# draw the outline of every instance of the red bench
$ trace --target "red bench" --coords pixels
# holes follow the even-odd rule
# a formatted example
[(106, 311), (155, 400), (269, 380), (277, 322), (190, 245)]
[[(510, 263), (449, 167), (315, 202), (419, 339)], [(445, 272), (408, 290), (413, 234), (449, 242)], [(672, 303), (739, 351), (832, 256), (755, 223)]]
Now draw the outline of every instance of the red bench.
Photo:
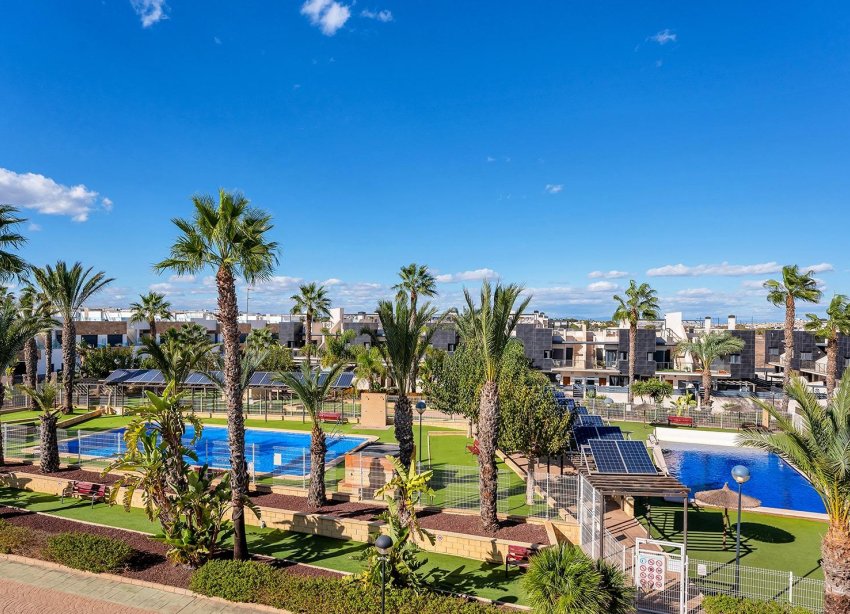
[(666, 419), (669, 426), (682, 426), (693, 427), (695, 426), (695, 422), (694, 418), (686, 416), (670, 416)]
[(509, 566), (514, 566), (523, 569), (527, 569), (529, 562), (529, 558), (531, 554), (531, 550), (525, 547), (513, 545), (508, 545), (508, 553), (505, 558), (505, 578), (508, 574)]
[(472, 445), (467, 445), (466, 448), (468, 452), (476, 456), (480, 455), (479, 443), (477, 439), (475, 439)]
[(65, 496), (72, 497), (77, 497), (83, 499), (90, 499), (93, 508), (95, 502), (99, 500), (103, 501), (109, 496), (109, 487), (103, 484), (87, 482), (71, 481), (62, 493), (60, 500), (64, 503)]
[(320, 412), (318, 415), (318, 419), (323, 422), (330, 422), (339, 424), (343, 422), (343, 417), (341, 413), (329, 412)]

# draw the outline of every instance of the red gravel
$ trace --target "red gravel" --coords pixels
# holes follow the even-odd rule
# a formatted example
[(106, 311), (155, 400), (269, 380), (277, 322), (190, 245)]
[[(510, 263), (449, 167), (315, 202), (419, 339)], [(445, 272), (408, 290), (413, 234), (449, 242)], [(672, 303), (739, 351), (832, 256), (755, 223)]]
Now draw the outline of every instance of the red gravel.
[[(110, 485), (116, 482), (120, 476), (112, 474), (103, 476), (98, 472), (65, 467), (61, 468), (57, 471), (46, 475), (62, 479), (92, 482)], [(0, 471), (20, 471), (28, 473), (39, 474), (41, 470), (37, 464), (25, 463), (7, 463), (4, 465), (0, 466)]]

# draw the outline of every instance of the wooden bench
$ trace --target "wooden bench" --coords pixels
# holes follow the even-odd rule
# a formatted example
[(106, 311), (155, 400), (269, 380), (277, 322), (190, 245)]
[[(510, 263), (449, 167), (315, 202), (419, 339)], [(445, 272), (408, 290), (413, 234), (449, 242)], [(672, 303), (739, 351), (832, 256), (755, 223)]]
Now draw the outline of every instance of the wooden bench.
[(479, 443), (477, 439), (475, 439), (473, 443), (474, 444), (468, 445), (466, 447), (467, 451), (472, 454), (476, 456), (480, 455)]
[(531, 554), (531, 549), (522, 546), (510, 545), (508, 547), (508, 553), (505, 558), (505, 577), (508, 577), (509, 566), (514, 566), (521, 569), (527, 569), (529, 564), (529, 558)]
[(109, 487), (103, 484), (93, 483), (89, 482), (71, 481), (62, 493), (60, 500), (63, 504), (65, 496), (72, 497), (76, 497), (82, 499), (90, 499), (93, 508), (95, 502), (99, 500), (103, 501), (109, 496)]
[(669, 416), (667, 419), (668, 426), (680, 426), (695, 427), (695, 421), (693, 417), (685, 416)]
[(343, 417), (341, 413), (331, 412), (320, 412), (318, 415), (318, 419), (323, 422), (330, 422), (340, 424), (343, 422)]

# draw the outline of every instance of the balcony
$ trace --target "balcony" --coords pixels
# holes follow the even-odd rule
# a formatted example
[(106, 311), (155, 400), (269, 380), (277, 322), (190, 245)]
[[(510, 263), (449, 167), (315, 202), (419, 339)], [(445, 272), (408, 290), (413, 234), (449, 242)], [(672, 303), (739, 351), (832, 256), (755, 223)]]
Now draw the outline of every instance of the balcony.
[(800, 361), (800, 370), (826, 376), (828, 373), (827, 364), (818, 362), (813, 360), (807, 360), (803, 361)]

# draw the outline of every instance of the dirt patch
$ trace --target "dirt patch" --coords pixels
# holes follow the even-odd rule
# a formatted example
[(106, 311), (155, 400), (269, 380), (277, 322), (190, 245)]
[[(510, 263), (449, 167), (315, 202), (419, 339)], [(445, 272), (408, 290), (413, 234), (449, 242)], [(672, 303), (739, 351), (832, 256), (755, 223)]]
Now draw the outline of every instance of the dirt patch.
[[(54, 477), (61, 479), (90, 482), (110, 485), (115, 483), (119, 479), (119, 475), (109, 474), (102, 476), (99, 471), (83, 470), (73, 467), (64, 467), (55, 472), (43, 475)], [(39, 465), (30, 463), (7, 463), (0, 467), (0, 471), (9, 472), (23, 472), (35, 474), (41, 474)]]

